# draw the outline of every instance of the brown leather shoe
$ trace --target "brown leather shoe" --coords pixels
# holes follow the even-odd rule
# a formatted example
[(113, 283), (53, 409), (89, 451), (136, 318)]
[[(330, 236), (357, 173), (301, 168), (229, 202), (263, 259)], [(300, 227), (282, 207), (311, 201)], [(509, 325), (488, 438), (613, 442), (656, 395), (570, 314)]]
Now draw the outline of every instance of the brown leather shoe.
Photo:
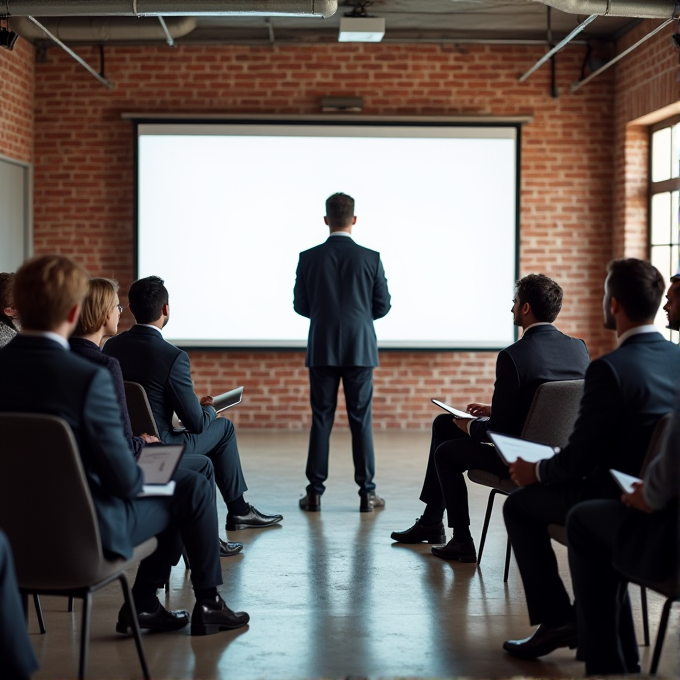
[(457, 560), (464, 563), (476, 563), (477, 559), (474, 541), (471, 539), (467, 541), (457, 541), (454, 536), (445, 546), (435, 547), (431, 549), (432, 554), (443, 559), (452, 560)]
[(249, 621), (249, 615), (245, 612), (234, 612), (228, 607), (219, 594), (214, 600), (206, 600), (196, 601), (191, 618), (191, 635), (211, 635), (223, 630), (231, 630), (245, 626)]

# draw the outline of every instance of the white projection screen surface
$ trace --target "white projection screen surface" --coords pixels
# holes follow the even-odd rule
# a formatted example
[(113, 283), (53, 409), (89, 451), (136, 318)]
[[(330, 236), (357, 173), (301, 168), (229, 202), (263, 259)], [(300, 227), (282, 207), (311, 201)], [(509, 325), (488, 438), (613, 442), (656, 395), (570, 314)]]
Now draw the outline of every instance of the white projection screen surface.
[(293, 311), (293, 290), (299, 253), (324, 241), (329, 233), (324, 221), (326, 197), (338, 191), (354, 196), (357, 221), (352, 235), (357, 243), (380, 252), (392, 297), (392, 310), (375, 324), (379, 345), (382, 349), (500, 349), (515, 340), (510, 310), (517, 269), (517, 178), (518, 127), (461, 125), (260, 123), (198, 124), (139, 123), (137, 127), (137, 276), (158, 275), (164, 279), (170, 295), (171, 319), (163, 334), (168, 340), (183, 347), (260, 348), (305, 347), (309, 321)]

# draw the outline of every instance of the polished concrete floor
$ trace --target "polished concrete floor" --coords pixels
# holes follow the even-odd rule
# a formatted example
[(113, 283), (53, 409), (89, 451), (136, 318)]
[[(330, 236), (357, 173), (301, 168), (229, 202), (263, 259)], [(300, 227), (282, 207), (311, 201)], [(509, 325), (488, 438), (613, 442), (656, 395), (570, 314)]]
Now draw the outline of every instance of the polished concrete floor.
[[(247, 499), (262, 511), (284, 513), (283, 525), (266, 529), (232, 532), (228, 538), (245, 543), (243, 555), (222, 560), (225, 584), (221, 590), (230, 607), (249, 611), (252, 623), (242, 630), (194, 639), (187, 629), (175, 633), (143, 636), (147, 658), (153, 678), (213, 678), (282, 680), (347, 678), (558, 677), (583, 677), (583, 667), (569, 650), (560, 650), (537, 662), (522, 662), (502, 653), (503, 640), (530, 634), (519, 574), (513, 562), (507, 585), (501, 581), (506, 538), (500, 508), (495, 512), (482, 566), (448, 562), (432, 557), (428, 545), (404, 546), (391, 542), (390, 532), (409, 527), (424, 507), (418, 500), (429, 440), (428, 433), (376, 433), (377, 489), (388, 501), (385, 509), (371, 513), (358, 513), (359, 500), (353, 483), (349, 435), (343, 431), (333, 434), (330, 477), (321, 513), (304, 513), (296, 505), (305, 485), (306, 435), (297, 432), (241, 432), (238, 437), (249, 490)], [(132, 639), (115, 635), (114, 626), (121, 599), (116, 583), (95, 594), (88, 674), (89, 678), (140, 678), (141, 674)], [(76, 675), (80, 606), (70, 615), (62, 598), (43, 597), (48, 634), (40, 636), (33, 611), (30, 617), (31, 638), (42, 666), (35, 678), (67, 678)], [(193, 599), (189, 579), (181, 563), (174, 570), (165, 606), (192, 609)], [(659, 675), (678, 678), (678, 611), (673, 614)], [(487, 494), (484, 488), (470, 484), (474, 537), (479, 537)], [(651, 633), (655, 637), (662, 599), (652, 594), (650, 606)], [(568, 575), (565, 548), (557, 547), (563, 574)], [(634, 588), (633, 605), (640, 630), (639, 595)], [(649, 668), (651, 649), (641, 648), (644, 670)], [(220, 502), (219, 512), (223, 527), (226, 510)]]

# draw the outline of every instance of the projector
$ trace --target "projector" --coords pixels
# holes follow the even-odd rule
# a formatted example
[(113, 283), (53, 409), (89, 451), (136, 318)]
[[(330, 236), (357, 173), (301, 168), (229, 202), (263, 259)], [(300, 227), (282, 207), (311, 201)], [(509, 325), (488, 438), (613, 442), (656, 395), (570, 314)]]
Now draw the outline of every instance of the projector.
[(385, 19), (376, 17), (343, 17), (340, 21), (340, 30), (338, 40), (340, 42), (379, 42), (383, 39), (385, 32)]
[(16, 32), (11, 31), (4, 27), (0, 27), (0, 48), (12, 50), (17, 40), (18, 36)]

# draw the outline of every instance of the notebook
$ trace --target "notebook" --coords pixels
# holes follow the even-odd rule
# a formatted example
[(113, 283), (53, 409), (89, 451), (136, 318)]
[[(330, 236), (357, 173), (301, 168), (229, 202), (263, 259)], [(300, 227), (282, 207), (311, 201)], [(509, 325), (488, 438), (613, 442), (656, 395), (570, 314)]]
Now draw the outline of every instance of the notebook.
[(139, 497), (154, 496), (171, 496), (174, 492), (176, 483), (172, 478), (178, 466), (185, 449), (185, 444), (179, 445), (162, 445), (144, 446), (136, 463), (142, 468), (144, 476), (144, 484)]
[(498, 453), (505, 464), (509, 465), (521, 458), (525, 461), (534, 463), (553, 457), (557, 451), (552, 446), (492, 432), (487, 433), (494, 444)]
[(476, 419), (476, 417), (464, 411), (462, 411), (435, 399), (431, 399), (432, 403), (433, 403), (444, 410), (450, 413), (454, 418), (459, 419), (470, 419), (468, 420)]
[[(243, 385), (225, 393), (213, 397), (213, 406), (218, 414), (219, 413), (240, 403), (242, 399), (244, 389)], [(173, 413), (172, 424), (174, 431), (186, 431), (176, 413)]]

